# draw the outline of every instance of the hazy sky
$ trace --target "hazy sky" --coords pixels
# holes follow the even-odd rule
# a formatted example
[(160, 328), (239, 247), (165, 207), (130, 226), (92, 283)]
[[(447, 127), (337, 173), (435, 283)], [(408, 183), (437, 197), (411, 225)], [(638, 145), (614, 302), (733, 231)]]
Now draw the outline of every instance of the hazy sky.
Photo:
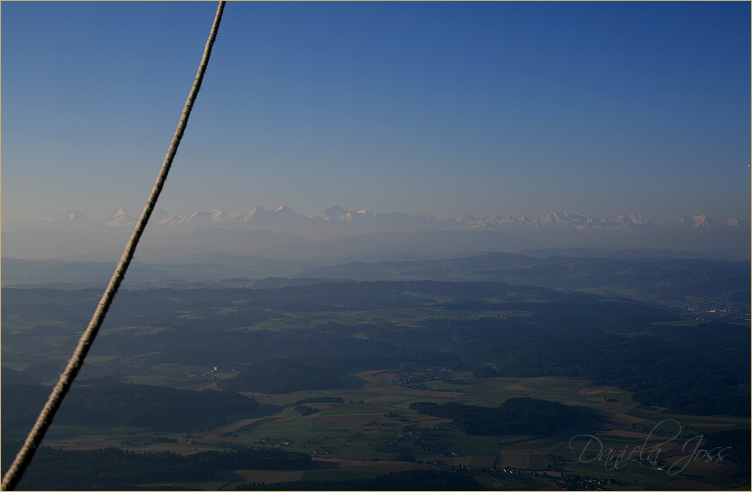
[[(453, 216), (466, 212), (478, 217), (505, 215), (536, 217), (553, 212), (579, 212), (611, 218), (633, 212), (659, 223), (675, 221), (687, 214), (750, 220), (750, 2), (576, 3), (228, 2), (203, 86), (159, 205), (172, 214), (217, 209), (232, 213), (287, 205), (300, 214), (313, 214), (335, 205), (355, 210)], [(123, 205), (135, 217), (141, 212), (163, 160), (194, 78), (216, 9), (216, 2), (2, 2), (2, 220), (39, 219), (74, 209), (97, 221)]]

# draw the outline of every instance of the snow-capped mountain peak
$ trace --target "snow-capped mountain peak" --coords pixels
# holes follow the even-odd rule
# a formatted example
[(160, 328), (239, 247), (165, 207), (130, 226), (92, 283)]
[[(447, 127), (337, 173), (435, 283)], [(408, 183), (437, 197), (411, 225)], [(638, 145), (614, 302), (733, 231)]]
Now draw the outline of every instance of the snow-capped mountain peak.
[(681, 226), (690, 228), (698, 230), (707, 230), (716, 228), (722, 226), (722, 224), (704, 214), (695, 216), (691, 215), (686, 215), (681, 219), (680, 224)]
[(104, 219), (104, 225), (111, 227), (126, 227), (135, 225), (136, 220), (131, 217), (124, 208), (121, 207)]
[(476, 218), (467, 213), (463, 213), (458, 216), (456, 220), (458, 223), (465, 224), (469, 224), (478, 222), (479, 219)]
[(86, 221), (88, 220), (84, 215), (77, 211), (69, 211), (65, 212), (59, 213), (46, 220), (52, 222), (75, 221)]
[(349, 212), (343, 208), (339, 206), (335, 206), (326, 209), (322, 213), (318, 215), (326, 220), (340, 219), (348, 214)]
[(639, 215), (631, 214), (627, 215), (621, 215), (617, 217), (616, 222), (617, 224), (630, 225), (641, 225), (650, 223), (651, 222)]

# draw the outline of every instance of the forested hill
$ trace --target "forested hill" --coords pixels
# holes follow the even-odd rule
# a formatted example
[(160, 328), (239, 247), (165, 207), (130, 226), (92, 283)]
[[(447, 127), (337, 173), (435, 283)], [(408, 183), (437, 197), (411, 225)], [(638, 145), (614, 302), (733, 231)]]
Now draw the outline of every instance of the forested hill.
[(429, 402), (413, 402), (408, 407), (422, 414), (442, 418), (451, 418), (467, 435), (522, 435), (551, 436), (563, 429), (597, 424), (599, 418), (588, 409), (578, 408), (559, 403), (525, 397), (527, 398), (511, 398), (504, 401), (500, 406), (491, 408), (449, 402), (441, 405)]
[[(157, 386), (130, 384), (107, 384), (75, 387), (69, 393), (55, 418), (55, 423), (94, 426), (100, 425), (113, 427), (124, 426), (142, 427), (162, 431), (192, 431), (221, 424), (223, 419), (254, 415), (260, 410), (257, 402), (238, 393), (215, 391), (189, 391)], [(30, 428), (49, 395), (51, 389), (40, 386), (2, 384), (2, 413), (3, 427), (12, 427), (25, 424)]]
[[(526, 376), (585, 377), (599, 384), (612, 385), (634, 393), (633, 399), (647, 406), (667, 407), (671, 412), (698, 415), (725, 415), (748, 416), (750, 411), (750, 336), (749, 327), (716, 322), (686, 326), (657, 323), (634, 332), (617, 335), (596, 329), (573, 326), (548, 336), (531, 336), (522, 332), (512, 333), (504, 339), (466, 340), (456, 346), (456, 354), (481, 358), (494, 366), (478, 368), (474, 372), (475, 377), (521, 377)], [(622, 325), (627, 328), (631, 323), (627, 317)]]
[[(164, 367), (198, 367), (206, 379), (204, 386), (212, 383), (211, 367), (240, 372), (235, 378), (216, 378), (221, 390), (270, 393), (342, 388), (347, 374), (369, 369), (484, 368), (477, 377), (580, 377), (635, 392), (634, 398), (645, 405), (664, 406), (678, 413), (749, 415), (750, 325), (685, 319), (679, 311), (619, 297), (490, 282), (378, 281), (304, 285), (270, 289), (159, 289), (121, 292), (89, 356), (98, 361), (84, 366), (79, 381), (110, 376), (122, 379), (165, 371)], [(15, 378), (50, 383), (71, 353), (101, 293), (95, 290), (3, 289), (2, 304), (3, 364), (16, 368)], [(170, 406), (159, 404), (156, 415)]]
[(346, 379), (344, 375), (349, 371), (391, 367), (401, 369), (409, 369), (419, 367), (439, 367), (458, 368), (464, 365), (462, 359), (451, 354), (425, 348), (418, 347), (407, 349), (379, 350), (370, 353), (342, 353), (336, 357), (320, 356), (299, 357), (280, 359), (268, 359), (248, 366), (235, 377), (216, 381), (218, 388), (229, 391), (246, 391), (278, 394), (305, 390), (338, 389), (357, 382)]
[[(134, 487), (133, 484), (190, 480), (206, 481), (215, 479), (215, 471), (249, 468), (269, 470), (304, 469), (311, 461), (310, 454), (274, 449), (247, 447), (233, 451), (205, 451), (184, 456), (169, 452), (154, 453), (125, 451), (117, 448), (79, 451), (65, 451), (44, 446), (39, 449), (20, 484), (19, 490), (49, 490), (54, 483), (54, 490), (149, 490), (153, 487)], [(3, 441), (2, 456), (3, 473), (7, 470), (20, 446), (20, 442)]]

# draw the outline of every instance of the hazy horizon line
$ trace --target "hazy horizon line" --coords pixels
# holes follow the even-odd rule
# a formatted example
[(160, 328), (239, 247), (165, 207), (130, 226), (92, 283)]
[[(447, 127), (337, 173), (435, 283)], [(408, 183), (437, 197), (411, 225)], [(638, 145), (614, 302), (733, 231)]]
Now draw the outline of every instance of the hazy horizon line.
[[(576, 215), (600, 219), (609, 220), (606, 215), (596, 215), (579, 211), (566, 210), (549, 212), (543, 215), (525, 214), (520, 215), (505, 213), (497, 213), (487, 217), (479, 216), (464, 211), (451, 215), (443, 215), (427, 213), (412, 213), (395, 210), (390, 212), (384, 212), (362, 208), (357, 209), (350, 209), (337, 205), (330, 206), (315, 214), (298, 213), (292, 207), (284, 205), (271, 208), (266, 208), (262, 206), (254, 206), (247, 211), (235, 212), (228, 212), (217, 207), (207, 211), (201, 210), (195, 210), (183, 213), (177, 213), (168, 211), (159, 206), (152, 215), (151, 221), (160, 210), (166, 215), (177, 216), (189, 216), (199, 213), (214, 213), (218, 212), (231, 216), (240, 216), (249, 214), (257, 210), (262, 210), (266, 212), (276, 212), (287, 209), (299, 216), (312, 218), (320, 216), (329, 210), (338, 208), (350, 213), (384, 215), (399, 214), (417, 217), (433, 217), (440, 220), (457, 219), (465, 215), (481, 220), (487, 220), (496, 217), (509, 217), (517, 220), (542, 218), (551, 215)], [(104, 215), (102, 219), (91, 219), (89, 215), (81, 212), (77, 209), (61, 211), (41, 219), (22, 218), (10, 219), (5, 219), (0, 212), (0, 223), (16, 222), (20, 223), (29, 221), (34, 222), (41, 222), (69, 214), (80, 214), (89, 221), (96, 222), (107, 219), (123, 209), (128, 216), (136, 219), (140, 216), (141, 210), (135, 216), (129, 212), (125, 206), (112, 208), (109, 214)], [(720, 218), (706, 213), (695, 214), (691, 213), (686, 213), (674, 221), (656, 222), (642, 214), (631, 212), (624, 212), (613, 216), (617, 218), (624, 216), (633, 216), (641, 218), (658, 225), (679, 222), (686, 217), (708, 217), (716, 221), (725, 222), (735, 220), (749, 222), (737, 216), (724, 217)]]

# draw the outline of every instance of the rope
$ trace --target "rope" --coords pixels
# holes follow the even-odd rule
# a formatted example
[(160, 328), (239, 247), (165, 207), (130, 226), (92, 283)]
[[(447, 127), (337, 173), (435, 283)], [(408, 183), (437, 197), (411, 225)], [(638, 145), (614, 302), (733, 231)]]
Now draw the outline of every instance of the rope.
[(2, 481), (2, 490), (13, 490), (33, 457), (64, 398), (77, 375), (103, 321), (134, 254), (135, 249), (159, 197), (178, 147), (184, 133), (190, 113), (200, 88), (218, 30), (224, 7), (226, 1), (220, 1), (211, 30), (195, 80), (186, 102), (176, 131), (151, 194), (114, 273), (100, 301), (88, 326), (80, 339), (72, 357), (50, 396), (25, 442)]

